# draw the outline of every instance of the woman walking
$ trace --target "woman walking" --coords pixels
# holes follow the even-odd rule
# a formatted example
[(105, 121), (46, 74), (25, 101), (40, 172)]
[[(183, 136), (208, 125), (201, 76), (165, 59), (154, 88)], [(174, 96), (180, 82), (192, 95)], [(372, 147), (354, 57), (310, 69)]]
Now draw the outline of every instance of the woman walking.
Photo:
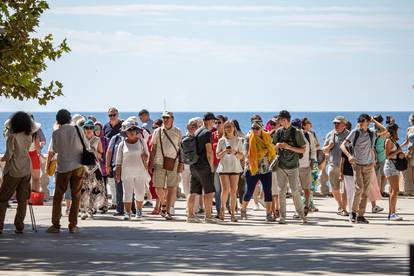
[(387, 127), (389, 134), (385, 142), (385, 150), (387, 159), (384, 166), (384, 173), (390, 185), (389, 208), (389, 212), (388, 219), (391, 221), (400, 221), (404, 219), (398, 216), (396, 210), (397, 198), (399, 190), (399, 183), (400, 171), (396, 167), (395, 163), (398, 158), (404, 158), (405, 156), (397, 142), (399, 138), (398, 137), (398, 125), (394, 124)]
[(248, 134), (244, 143), (244, 150), (246, 158), (246, 168), (247, 170), (245, 174), (247, 183), (247, 190), (244, 196), (241, 212), (241, 219), (247, 219), (247, 207), (255, 189), (257, 182), (260, 181), (264, 190), (266, 210), (267, 214), (266, 221), (270, 222), (274, 221), (271, 211), (272, 199), (272, 174), (269, 166), (276, 156), (276, 151), (269, 134), (263, 130), (263, 126), (261, 122), (253, 121), (250, 132)]
[(220, 161), (218, 165), (217, 171), (220, 177), (221, 189), (221, 205), (219, 215), (219, 220), (224, 220), (224, 216), (227, 199), (230, 191), (230, 204), (231, 222), (237, 222), (236, 215), (236, 205), (238, 184), (240, 175), (243, 171), (240, 161), (244, 156), (242, 152), (243, 144), (242, 139), (237, 136), (237, 132), (233, 122), (227, 120), (224, 124), (224, 136), (219, 140), (216, 151), (217, 157)]
[(35, 126), (32, 120), (28, 114), (24, 112), (16, 112), (11, 118), (9, 122), (9, 131), (7, 136), (6, 151), (1, 161), (6, 162), (3, 172), (3, 183), (0, 189), (0, 234), (3, 232), (4, 222), (6, 211), (8, 206), (8, 202), (15, 192), (18, 205), (14, 222), (15, 226), (15, 233), (23, 233), (24, 225), (24, 220), (26, 213), (27, 200), (30, 198), (31, 184), (30, 182), (32, 169), (31, 164), (31, 160), (29, 156), (29, 150), (33, 140), (32, 135)]
[(130, 121), (123, 122), (122, 131), (127, 138), (119, 144), (117, 153), (116, 164), (116, 180), (118, 184), (122, 179), (123, 187), (123, 199), (125, 210), (124, 220), (130, 220), (131, 216), (131, 209), (133, 196), (135, 193), (136, 207), (136, 218), (141, 220), (143, 216), (142, 211), (143, 203), (146, 187), (150, 183), (151, 178), (148, 172), (148, 165), (149, 153), (147, 144), (139, 133), (139, 129), (136, 122)]
[(83, 179), (83, 183), (81, 201), (81, 219), (84, 220), (87, 218), (93, 218), (93, 214), (98, 210), (103, 207), (107, 205), (104, 183), (99, 163), (103, 152), (102, 145), (100, 138), (94, 135), (95, 126), (93, 120), (88, 120), (84, 123), (83, 128), (86, 140), (88, 141), (90, 145), (91, 151), (95, 154), (97, 162), (93, 165), (85, 166), (85, 171)]

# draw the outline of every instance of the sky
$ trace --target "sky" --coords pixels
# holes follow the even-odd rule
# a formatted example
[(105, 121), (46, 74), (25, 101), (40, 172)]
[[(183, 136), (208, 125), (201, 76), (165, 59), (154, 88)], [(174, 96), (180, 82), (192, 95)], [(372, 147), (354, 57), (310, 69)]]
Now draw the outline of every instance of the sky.
[(48, 69), (42, 76), (45, 81), (58, 80), (64, 84), (64, 95), (45, 106), (39, 106), (36, 101), (22, 102), (0, 98), (0, 109), (5, 112), (20, 109), (35, 111), (53, 111), (63, 108), (80, 111), (105, 111), (112, 105), (123, 111), (135, 111), (146, 108), (152, 111), (161, 111), (165, 108), (172, 111), (276, 111), (282, 109), (297, 111), (409, 111), (414, 110), (414, 1), (334, 1), (247, 1), (235, 0), (205, 1), (195, 0), (187, 1), (65, 0), (49, 0), (50, 8), (42, 17), (37, 37), (52, 33), (57, 41), (67, 38), (71, 51), (55, 63), (49, 63)]

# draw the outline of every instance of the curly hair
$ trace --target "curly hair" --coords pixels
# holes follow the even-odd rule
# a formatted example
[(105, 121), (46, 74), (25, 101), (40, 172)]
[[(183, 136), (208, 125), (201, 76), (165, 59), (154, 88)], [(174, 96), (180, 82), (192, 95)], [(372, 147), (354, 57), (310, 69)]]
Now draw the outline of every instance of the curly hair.
[(10, 119), (10, 131), (15, 134), (23, 132), (27, 135), (28, 135), (32, 134), (33, 122), (29, 114), (25, 112), (21, 111), (20, 111), (13, 114)]

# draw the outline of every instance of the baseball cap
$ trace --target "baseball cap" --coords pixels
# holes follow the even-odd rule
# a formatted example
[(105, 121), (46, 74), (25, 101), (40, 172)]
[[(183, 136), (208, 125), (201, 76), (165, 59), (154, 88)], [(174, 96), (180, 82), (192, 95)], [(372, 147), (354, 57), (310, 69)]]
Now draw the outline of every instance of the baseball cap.
[(133, 128), (138, 128), (138, 126), (136, 122), (131, 120), (128, 121), (128, 120), (122, 123), (122, 131), (126, 131)]
[(333, 123), (345, 123), (346, 125), (347, 121), (346, 118), (343, 116), (336, 116), (333, 121)]
[(203, 119), (205, 121), (212, 120), (216, 120), (216, 118), (214, 114), (210, 112), (208, 112), (204, 114)]
[(173, 112), (165, 111), (162, 113), (162, 117), (174, 117), (174, 116)]

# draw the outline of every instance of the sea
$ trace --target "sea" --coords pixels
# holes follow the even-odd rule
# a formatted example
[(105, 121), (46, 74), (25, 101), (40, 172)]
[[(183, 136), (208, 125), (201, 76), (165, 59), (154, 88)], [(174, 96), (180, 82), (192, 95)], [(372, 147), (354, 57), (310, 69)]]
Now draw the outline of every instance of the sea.
[[(326, 135), (333, 127), (332, 121), (336, 115), (343, 115), (355, 125), (358, 117), (362, 112), (291, 112), (292, 119), (306, 117), (310, 119), (320, 142), (322, 144)], [(250, 117), (254, 114), (259, 114), (265, 122), (273, 117), (277, 113), (265, 112), (215, 112), (216, 115), (221, 114), (225, 115), (230, 119), (237, 119), (243, 132), (247, 133), (250, 127)], [(48, 143), (50, 139), (55, 121), (56, 112), (34, 112), (33, 114), (36, 121), (41, 123), (43, 131), (46, 137)], [(396, 123), (400, 126), (399, 135), (400, 133), (400, 142), (404, 141), (406, 128), (410, 125), (408, 119), (411, 112), (369, 112), (370, 115), (382, 114), (385, 121), (386, 116), (392, 116), (396, 119)], [(174, 123), (176, 127), (180, 128), (183, 133), (185, 133), (188, 120), (195, 117), (202, 117), (203, 112), (174, 112)], [(78, 113), (84, 115), (84, 116), (93, 115), (97, 118), (97, 120), (104, 123), (108, 121), (107, 112), (72, 112), (72, 115)], [(0, 112), (0, 122), (4, 123), (12, 114), (11, 112)], [(137, 116), (137, 112), (120, 112), (120, 118), (125, 119), (131, 116)], [(5, 148), (5, 137), (0, 137), (0, 152), (4, 154)], [(161, 112), (154, 112), (149, 114), (153, 120), (161, 117)], [(44, 147), (42, 152), (46, 153), (48, 147)]]

